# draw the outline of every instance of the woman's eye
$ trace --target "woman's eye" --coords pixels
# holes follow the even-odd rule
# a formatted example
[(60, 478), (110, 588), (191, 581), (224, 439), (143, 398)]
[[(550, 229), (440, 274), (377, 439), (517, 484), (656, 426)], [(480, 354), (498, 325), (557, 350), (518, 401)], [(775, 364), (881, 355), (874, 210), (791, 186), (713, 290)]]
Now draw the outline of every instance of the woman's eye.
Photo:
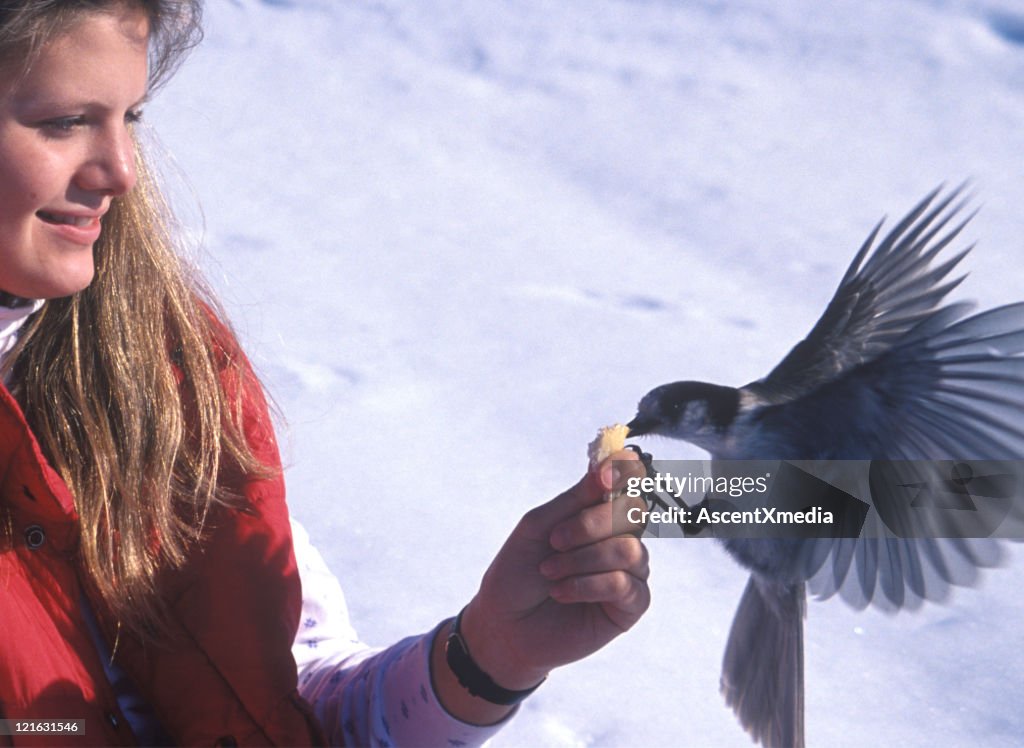
[(80, 115), (75, 116), (61, 117), (46, 121), (41, 124), (41, 128), (49, 134), (60, 135), (69, 133), (76, 128), (85, 124), (85, 117)]
[[(40, 122), (38, 126), (47, 136), (56, 137), (69, 135), (77, 128), (90, 124), (86, 115), (71, 115), (73, 116), (58, 117)], [(133, 125), (142, 119), (143, 112), (140, 108), (126, 111), (124, 117), (125, 125)]]

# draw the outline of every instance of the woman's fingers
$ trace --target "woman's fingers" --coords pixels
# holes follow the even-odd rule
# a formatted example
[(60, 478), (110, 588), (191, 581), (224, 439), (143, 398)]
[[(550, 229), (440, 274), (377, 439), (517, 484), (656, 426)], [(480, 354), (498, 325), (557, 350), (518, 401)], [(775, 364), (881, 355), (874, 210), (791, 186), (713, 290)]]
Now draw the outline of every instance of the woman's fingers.
[(646, 610), (650, 603), (650, 591), (646, 582), (624, 571), (620, 570), (588, 575), (571, 577), (554, 584), (550, 591), (551, 597), (559, 603), (568, 604), (579, 603), (600, 604), (609, 618), (621, 629), (628, 629)]
[(558, 523), (552, 530), (550, 537), (550, 544), (555, 550), (564, 551), (587, 545), (618, 535), (642, 531), (644, 525), (639, 521), (642, 512), (647, 509), (646, 503), (642, 497), (632, 497), (623, 495), (610, 502), (602, 502), (585, 508)]
[(645, 468), (633, 450), (622, 450), (609, 458), (595, 468), (591, 468), (577, 484), (548, 502), (529, 511), (521, 520), (519, 531), (522, 535), (540, 540), (550, 540), (549, 535), (554, 527), (572, 518), (588, 507), (602, 504), (607, 492), (624, 488), (630, 478), (645, 476)]
[[(633, 535), (617, 535), (564, 552), (556, 552), (547, 557), (539, 567), (541, 574), (552, 582), (548, 592), (555, 601), (566, 604), (579, 603), (600, 604), (606, 616), (621, 630), (627, 630), (645, 612), (650, 602), (650, 592), (647, 582), (650, 573), (648, 551), (639, 538)], [(612, 514), (621, 513), (623, 506), (616, 512), (606, 508)], [(632, 502), (618, 500), (625, 506)]]
[(566, 552), (556, 552), (546, 558), (540, 565), (540, 572), (545, 578), (556, 581), (570, 577), (622, 570), (641, 580), (646, 580), (649, 575), (649, 559), (646, 547), (635, 536), (616, 536), (605, 540)]

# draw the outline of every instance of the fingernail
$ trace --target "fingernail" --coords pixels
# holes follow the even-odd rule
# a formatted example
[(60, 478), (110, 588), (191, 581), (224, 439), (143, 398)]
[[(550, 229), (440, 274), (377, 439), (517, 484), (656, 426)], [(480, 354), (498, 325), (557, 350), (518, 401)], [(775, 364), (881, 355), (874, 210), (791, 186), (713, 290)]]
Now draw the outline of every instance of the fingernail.
[(619, 471), (614, 465), (608, 465), (602, 470), (601, 479), (603, 487), (607, 490), (611, 490), (621, 475)]

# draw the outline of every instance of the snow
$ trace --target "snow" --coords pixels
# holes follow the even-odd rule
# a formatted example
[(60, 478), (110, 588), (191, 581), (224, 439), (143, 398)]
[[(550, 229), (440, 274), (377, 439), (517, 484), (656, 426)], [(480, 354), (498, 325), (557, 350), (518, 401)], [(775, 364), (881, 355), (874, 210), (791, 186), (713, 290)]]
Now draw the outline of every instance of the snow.
[[(773, 3), (598, 0), (458, 2), (236, 0), (209, 3), (206, 41), (145, 114), (169, 155), (165, 170), (183, 222), (280, 409), (291, 506), (342, 581), (358, 628), (369, 642), (383, 645), (454, 614), (471, 596), (489, 559), (522, 513), (575, 481), (586, 465), (585, 447), (598, 426), (630, 418), (639, 396), (656, 384), (683, 378), (741, 384), (764, 374), (813, 324), (856, 248), (882, 214), (897, 218), (933, 187), (968, 180), (981, 210), (965, 234), (980, 245), (966, 262), (972, 274), (958, 294), (990, 305), (1021, 299), (1019, 206), (1024, 200), (1024, 11), (1012, 0), (780, 0)], [(807, 728), (809, 745), (1018, 745), (1024, 739), (1021, 552), (982, 584), (915, 614), (856, 613), (838, 601), (810, 602), (807, 624)], [(747, 575), (712, 542), (651, 540), (653, 607), (634, 630), (588, 660), (556, 672), (494, 742), (498, 746), (742, 746), (750, 743), (717, 693), (725, 636)], [(666, 441), (647, 444), (660, 458), (701, 453)]]

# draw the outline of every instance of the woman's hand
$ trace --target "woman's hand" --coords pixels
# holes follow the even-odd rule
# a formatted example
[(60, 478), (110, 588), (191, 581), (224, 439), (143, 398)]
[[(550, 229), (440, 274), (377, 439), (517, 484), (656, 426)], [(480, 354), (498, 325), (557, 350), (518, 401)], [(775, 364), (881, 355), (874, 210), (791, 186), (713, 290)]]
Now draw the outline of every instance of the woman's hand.
[[(470, 654), (479, 667), (499, 685), (512, 690), (528, 689), (541, 681), (552, 668), (581, 659), (594, 652), (631, 627), (647, 609), (650, 600), (648, 554), (638, 536), (643, 525), (627, 523), (627, 511), (635, 506), (645, 510), (644, 499), (621, 496), (613, 501), (604, 501), (608, 491), (624, 487), (628, 477), (643, 477), (644, 469), (634, 452), (624, 449), (588, 472), (577, 485), (547, 503), (528, 512), (518, 524), (484, 575), (480, 589), (464, 611), (460, 628)], [(433, 668), (435, 687), (443, 704), (452, 714), (468, 722), (483, 724), (499, 720), (510, 710), (471, 696), (459, 685), (444, 660), (444, 646), (450, 626), (442, 627), (434, 644)]]

